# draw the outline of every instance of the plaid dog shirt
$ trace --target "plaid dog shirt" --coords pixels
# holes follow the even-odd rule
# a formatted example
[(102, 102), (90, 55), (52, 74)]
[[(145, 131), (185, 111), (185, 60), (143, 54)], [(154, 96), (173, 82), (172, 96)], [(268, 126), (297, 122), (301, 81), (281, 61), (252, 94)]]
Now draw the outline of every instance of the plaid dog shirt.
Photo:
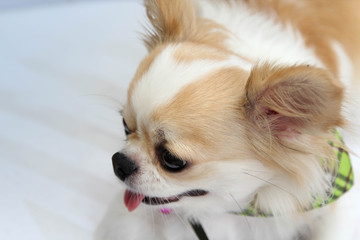
[[(328, 142), (333, 148), (336, 154), (338, 161), (338, 167), (336, 175), (333, 179), (332, 184), (332, 192), (330, 192), (327, 199), (323, 201), (323, 198), (319, 197), (315, 200), (313, 204), (306, 210), (309, 210), (322, 207), (333, 202), (339, 198), (352, 187), (354, 183), (354, 178), (350, 158), (348, 152), (340, 146), (330, 141)], [(239, 212), (232, 212), (233, 214), (245, 216), (264, 217), (269, 217), (273, 216), (272, 213), (266, 213), (261, 211), (256, 208), (254, 200), (245, 208)], [(343, 145), (344, 145), (343, 139), (338, 131), (334, 130), (333, 132), (337, 140)]]
[[(332, 191), (328, 193), (328, 197), (325, 201), (323, 198), (319, 197), (315, 200), (313, 204), (309, 208), (304, 210), (309, 210), (322, 207), (333, 202), (342, 196), (346, 192), (351, 188), (354, 183), (354, 178), (350, 158), (348, 152), (341, 146), (345, 145), (342, 138), (340, 134), (337, 130), (334, 130), (333, 133), (338, 141), (342, 144), (338, 145), (330, 141), (328, 142), (333, 148), (337, 157), (338, 161), (338, 168), (336, 174), (333, 179), (332, 184)], [(266, 217), (270, 217), (274, 215), (271, 213), (265, 213), (257, 209), (255, 205), (255, 201), (252, 201), (246, 208), (239, 212), (232, 212), (230, 213), (243, 216)], [(196, 221), (189, 221), (192, 227), (199, 240), (208, 240), (206, 233), (200, 223)]]

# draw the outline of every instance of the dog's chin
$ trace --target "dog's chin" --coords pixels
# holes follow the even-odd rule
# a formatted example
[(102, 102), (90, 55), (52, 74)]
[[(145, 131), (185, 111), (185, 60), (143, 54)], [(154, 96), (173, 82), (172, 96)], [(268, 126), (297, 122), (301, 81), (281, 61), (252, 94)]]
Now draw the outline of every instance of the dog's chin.
[(209, 192), (201, 189), (196, 189), (184, 192), (177, 195), (173, 195), (168, 197), (163, 197), (149, 196), (139, 193), (137, 193), (127, 189), (125, 192), (124, 198), (124, 202), (129, 211), (132, 211), (136, 209), (140, 203), (143, 203), (149, 205), (164, 205), (180, 201), (183, 197), (189, 198), (205, 196)]

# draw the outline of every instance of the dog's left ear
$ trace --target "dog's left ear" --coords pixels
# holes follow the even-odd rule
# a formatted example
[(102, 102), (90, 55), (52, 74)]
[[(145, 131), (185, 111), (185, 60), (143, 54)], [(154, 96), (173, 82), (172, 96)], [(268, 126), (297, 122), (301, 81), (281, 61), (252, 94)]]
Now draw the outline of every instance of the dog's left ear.
[(279, 138), (291, 139), (304, 132), (315, 134), (320, 131), (327, 131), (332, 128), (342, 124), (341, 110), (343, 95), (343, 86), (335, 79), (333, 75), (325, 70), (307, 66), (280, 67), (264, 64), (254, 68), (251, 73), (246, 86), (246, 93), (245, 106), (248, 119), (259, 129), (270, 132), (272, 136)]
[(152, 26), (152, 30), (149, 30), (144, 38), (145, 43), (149, 51), (159, 44), (172, 42), (177, 41), (182, 41), (184, 40), (195, 31), (196, 25), (196, 16), (194, 7), (192, 1), (188, 0), (145, 0), (145, 5), (148, 17), (150, 21)]

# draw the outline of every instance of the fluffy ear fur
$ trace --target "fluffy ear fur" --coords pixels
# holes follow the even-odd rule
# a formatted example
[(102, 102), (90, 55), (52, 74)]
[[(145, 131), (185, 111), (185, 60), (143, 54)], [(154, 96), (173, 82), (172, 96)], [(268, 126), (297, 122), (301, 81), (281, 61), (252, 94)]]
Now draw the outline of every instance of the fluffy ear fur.
[[(277, 175), (271, 182), (279, 187), (268, 186), (258, 192), (257, 204), (263, 211), (270, 211), (277, 214), (304, 209), (311, 205), (317, 195), (327, 198), (326, 191), (332, 186), (327, 177), (328, 171), (335, 171), (336, 158), (326, 139), (332, 139), (331, 129), (342, 124), (341, 109), (343, 94), (343, 88), (328, 71), (306, 66), (281, 67), (264, 64), (253, 69), (248, 80), (246, 87), (245, 109), (249, 125), (249, 145), (257, 157), (269, 167), (273, 169)], [(270, 203), (268, 199), (277, 199)]]
[(246, 109), (247, 115), (251, 122), (255, 124), (259, 129), (270, 130), (271, 135), (277, 138), (288, 140), (300, 134), (305, 133), (316, 134), (320, 131), (323, 133), (334, 127), (342, 124), (341, 109), (341, 105), (343, 97), (343, 87), (331, 74), (324, 70), (307, 66), (303, 66), (281, 67), (264, 64), (253, 69), (248, 80), (246, 87)]
[(196, 27), (196, 16), (194, 7), (191, 1), (187, 0), (145, 0), (145, 6), (147, 11), (147, 15), (152, 25), (153, 29), (148, 31), (147, 36), (145, 36), (144, 41), (149, 51), (159, 44), (171, 42), (176, 41), (181, 41), (185, 39), (194, 32), (194, 30)]
[(210, 20), (199, 18), (196, 14), (195, 6), (194, 5), (196, 1), (194, 2), (190, 0), (145, 0), (145, 6), (147, 10), (147, 15), (152, 27), (150, 27), (144, 37), (145, 44), (149, 52), (159, 45), (168, 43), (191, 42), (199, 44), (204, 44), (225, 51), (229, 51), (225, 45), (225, 40), (227, 37), (228, 31), (222, 26)]

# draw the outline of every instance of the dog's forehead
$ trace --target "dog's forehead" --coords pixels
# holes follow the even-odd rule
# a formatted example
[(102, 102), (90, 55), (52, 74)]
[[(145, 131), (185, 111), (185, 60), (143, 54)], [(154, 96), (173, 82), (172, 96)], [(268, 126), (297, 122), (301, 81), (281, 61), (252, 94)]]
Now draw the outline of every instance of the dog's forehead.
[(181, 45), (169, 45), (156, 54), (151, 58), (151, 62), (147, 63), (148, 67), (141, 75), (138, 79), (134, 79), (135, 82), (129, 92), (128, 101), (129, 105), (133, 108), (133, 112), (136, 112), (137, 119), (149, 119), (152, 113), (161, 106), (169, 102), (183, 89), (187, 86), (201, 79), (205, 76), (224, 68), (238, 68), (246, 71), (250, 71), (251, 67), (250, 63), (240, 58), (230, 55), (213, 54), (212, 57), (204, 51), (197, 51), (192, 57), (190, 50)]

